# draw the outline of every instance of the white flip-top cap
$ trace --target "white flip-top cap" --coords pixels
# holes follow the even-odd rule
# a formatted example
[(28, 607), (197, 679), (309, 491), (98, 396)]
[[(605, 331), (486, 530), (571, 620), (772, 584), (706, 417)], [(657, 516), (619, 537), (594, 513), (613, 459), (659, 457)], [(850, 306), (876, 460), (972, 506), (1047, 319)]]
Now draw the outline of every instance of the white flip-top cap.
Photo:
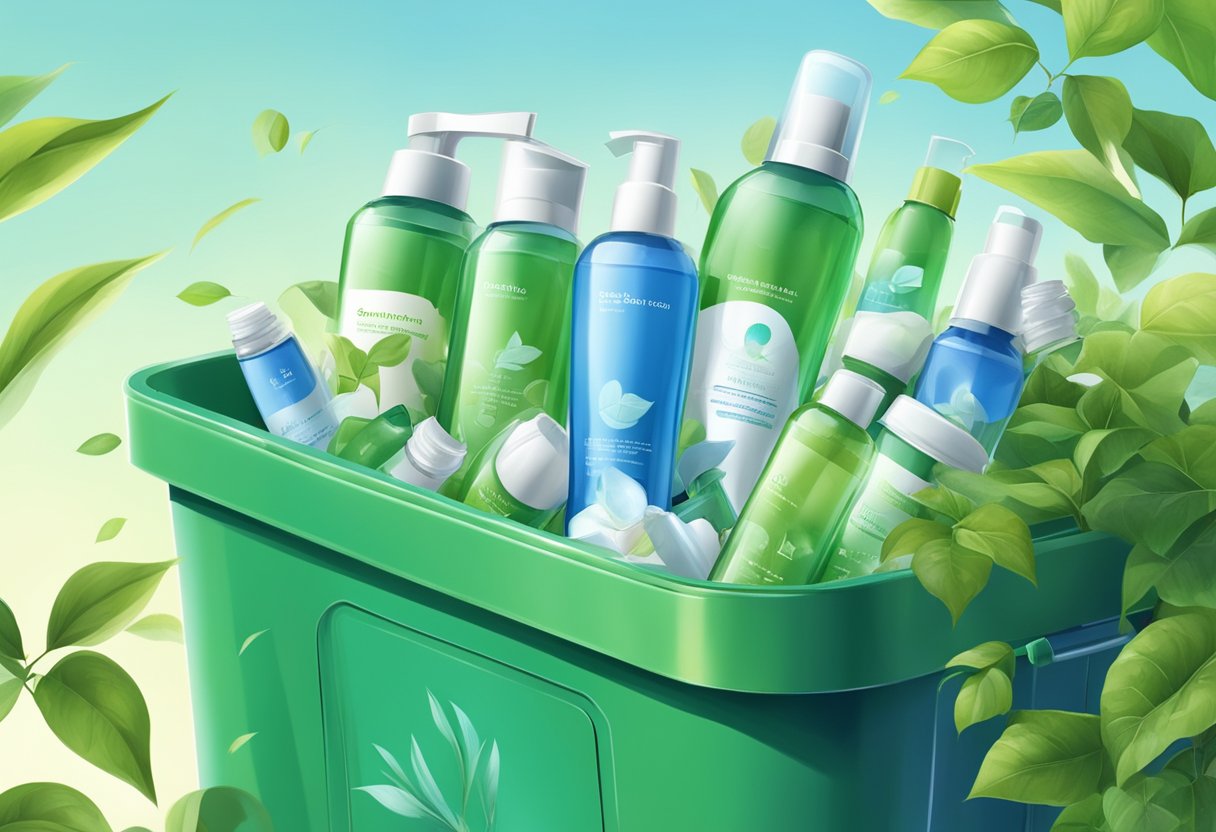
[(969, 321), (989, 325), (1014, 335), (1022, 330), (1022, 291), (1036, 281), (1037, 271), (1033, 264), (1042, 234), (1042, 224), (1012, 206), (1000, 206), (987, 235), (984, 251), (972, 259), (949, 323), (965, 325)]
[(540, 414), (516, 427), (506, 439), (495, 460), (495, 472), (505, 490), (516, 500), (534, 509), (545, 511), (557, 508), (566, 500), (568, 489), (569, 446), (567, 433), (558, 423), (546, 414)]
[(642, 131), (618, 131), (610, 133), (610, 141), (605, 144), (616, 157), (632, 153), (628, 178), (616, 189), (610, 227), (611, 231), (633, 231), (651, 233), (666, 237), (674, 236), (677, 197), (673, 189), (676, 175), (680, 140), (664, 134)]
[(982, 473), (989, 461), (987, 451), (973, 436), (926, 405), (910, 396), (898, 396), (879, 421), (884, 428), (923, 453), (946, 465), (975, 473)]
[(576, 235), (581, 201), (587, 168), (585, 164), (542, 143), (519, 140), (505, 141), (494, 222), (521, 221), (542, 223), (556, 226)]
[(856, 157), (871, 94), (872, 80), (869, 70), (859, 62), (830, 51), (814, 50), (804, 56), (782, 117), (775, 130), (766, 159), (816, 170), (841, 181), (849, 182)]
[(473, 114), (433, 113), (416, 114), (410, 117), (408, 127), (409, 142), (407, 147), (394, 152), (382, 192), (386, 196), (407, 196), (428, 199), (464, 210), (468, 198), (470, 172), (468, 167), (454, 158), (458, 142), (469, 135), (506, 138), (530, 138), (535, 122), (536, 113), (512, 112)]
[(463, 462), (467, 451), (466, 445), (456, 440), (442, 428), (434, 417), (429, 417), (414, 428), (406, 447), (410, 458), (415, 465), (425, 473), (439, 480), (444, 480), (458, 469)]
[(842, 351), (842, 356), (850, 357), (883, 371), (906, 383), (921, 369), (932, 343), (933, 337), (932, 327), (925, 318), (911, 311), (889, 312), (862, 311), (856, 314)]
[(885, 395), (884, 389), (877, 383), (857, 373), (842, 369), (835, 372), (826, 383), (818, 399), (818, 404), (829, 408), (865, 430), (870, 424)]

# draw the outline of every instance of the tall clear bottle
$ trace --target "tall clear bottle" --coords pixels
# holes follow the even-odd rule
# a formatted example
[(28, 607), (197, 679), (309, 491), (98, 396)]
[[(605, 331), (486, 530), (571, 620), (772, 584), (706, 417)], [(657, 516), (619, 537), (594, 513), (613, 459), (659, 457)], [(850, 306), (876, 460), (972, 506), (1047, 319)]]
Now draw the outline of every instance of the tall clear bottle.
[(721, 466), (725, 472), (724, 486), (736, 509), (743, 505), (791, 412), (810, 397), (829, 338), (849, 286), (863, 231), (861, 204), (848, 184), (872, 88), (870, 74), (862, 64), (831, 52), (813, 51), (804, 56), (788, 103), (763, 164), (727, 187), (715, 207), (702, 253), (700, 309), (685, 418), (702, 423), (709, 440), (734, 440), (735, 447)]

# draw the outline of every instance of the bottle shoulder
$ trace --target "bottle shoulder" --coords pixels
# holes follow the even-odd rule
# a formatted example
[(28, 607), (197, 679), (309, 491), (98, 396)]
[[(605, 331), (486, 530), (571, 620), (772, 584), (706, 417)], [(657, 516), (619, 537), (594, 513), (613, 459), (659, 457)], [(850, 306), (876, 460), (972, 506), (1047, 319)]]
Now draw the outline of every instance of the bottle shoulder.
[(563, 229), (554, 226), (538, 223), (512, 221), (491, 224), (474, 240), (469, 249), (470, 255), (492, 253), (533, 255), (574, 262), (579, 252), (580, 244), (576, 237)]
[(816, 208), (856, 222), (861, 223), (862, 209), (857, 195), (847, 183), (814, 170), (784, 163), (768, 161), (737, 179), (722, 194), (715, 215), (737, 200), (753, 198), (759, 195), (775, 197)]
[(949, 345), (973, 349), (981, 349), (993, 354), (1009, 358), (1021, 364), (1021, 352), (1015, 342), (1015, 336), (1001, 329), (976, 322), (964, 327), (954, 322), (938, 337), (937, 341)]
[(676, 239), (640, 232), (610, 231), (597, 237), (588, 244), (579, 259), (580, 266), (602, 266), (606, 265), (654, 268), (696, 276), (696, 264), (684, 246)]
[(356, 211), (350, 221), (351, 226), (362, 225), (390, 225), (424, 232), (433, 231), (470, 241), (476, 235), (477, 225), (466, 212), (444, 203), (415, 197), (399, 196), (382, 196), (367, 203)]

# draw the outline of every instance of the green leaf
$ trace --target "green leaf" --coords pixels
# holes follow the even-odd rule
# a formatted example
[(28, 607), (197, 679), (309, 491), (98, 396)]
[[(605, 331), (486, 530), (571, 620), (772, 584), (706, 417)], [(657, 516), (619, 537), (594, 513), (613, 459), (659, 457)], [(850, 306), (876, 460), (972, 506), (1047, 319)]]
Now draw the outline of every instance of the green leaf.
[(86, 440), (76, 449), (77, 453), (90, 456), (99, 456), (107, 454), (120, 446), (122, 441), (116, 434), (106, 432), (95, 435)]
[[(337, 314), (337, 284), (330, 281), (312, 281), (290, 286), (278, 297), (278, 307), (290, 319), (292, 329), (304, 350), (315, 366), (321, 367), (329, 351), (325, 336)], [(332, 286), (332, 291), (324, 285)]]
[(0, 794), (0, 829), (13, 832), (111, 832), (111, 828), (99, 808), (85, 795), (65, 785), (46, 782), (19, 785)]
[(1216, 207), (1201, 212), (1189, 218), (1183, 227), (1176, 246), (1197, 245), (1216, 253)]
[(1168, 564), (1167, 560), (1155, 554), (1147, 547), (1138, 544), (1132, 548), (1125, 563), (1121, 592), (1122, 602), (1122, 614), (1125, 615), (1135, 607), (1154, 587)]
[(748, 127), (741, 140), (741, 150), (746, 160), (753, 166), (759, 166), (764, 160), (776, 126), (776, 120), (769, 116), (765, 116)]
[(1062, 0), (1029, 0), (1032, 2), (1062, 14)]
[[(252, 204), (259, 202), (261, 198), (246, 198), (231, 205), (207, 220), (200, 228), (192, 241), (191, 250), (197, 247), (198, 243), (208, 234), (235, 214)], [(226, 293), (220, 297), (226, 297)]]
[(79, 179), (130, 137), (155, 113), (168, 96), (142, 110), (112, 119), (96, 121), (65, 118), (42, 118), (19, 123), (0, 132), (0, 221), (24, 212), (53, 196)]
[(1116, 787), (1109, 788), (1103, 795), (1103, 811), (1112, 832), (1179, 832), (1181, 819), (1157, 802), (1162, 793), (1176, 790), (1177, 786), (1159, 777), (1143, 777), (1129, 784), (1127, 790)]
[(252, 124), (252, 137), (254, 145), (260, 155), (280, 152), (286, 144), (290, 134), (290, 128), (288, 120), (281, 112), (271, 109), (267, 109), (259, 113)]
[(12, 119), (66, 69), (66, 64), (51, 72), (38, 76), (0, 76), (0, 127)]
[(958, 523), (954, 528), (953, 537), (956, 548), (987, 556), (996, 564), (1025, 578), (1036, 585), (1034, 552), (1029, 529), (1025, 522), (1010, 510), (998, 505), (989, 504), (981, 506)]
[(1131, 127), (1133, 109), (1131, 100), (1124, 85), (1117, 79), (1103, 76), (1073, 75), (1065, 76), (1063, 91), (1063, 109), (1072, 133), (1081, 145), (1099, 160), (1132, 197), (1139, 198), (1140, 192), (1134, 178), (1134, 165), (1122, 145)]
[(1014, 99), (1011, 105), (1009, 120), (1013, 127), (1015, 133), (1039, 131), (1051, 127), (1059, 121), (1064, 111), (1060, 99), (1052, 91), (1046, 91), (1034, 97), (1019, 96)]
[(1133, 197), (1088, 150), (1069, 151), (1046, 151), (1027, 154), (996, 163), (971, 166), (967, 171), (982, 179), (1012, 192), (1051, 213), (1091, 242), (1121, 245), (1132, 244), (1162, 250), (1171, 242), (1163, 219), (1142, 201)]
[(1190, 424), (1205, 424), (1216, 425), (1216, 399), (1212, 399), (1192, 411), (1190, 415)]
[(1015, 666), (1015, 654), (1012, 646), (1004, 642), (991, 641), (978, 645), (955, 656), (947, 662), (946, 667), (966, 667), (979, 670), (995, 667), (1000, 669), (1008, 676), (1012, 677)]
[(1105, 822), (1102, 795), (1094, 794), (1082, 801), (1065, 807), (1051, 828), (1051, 832), (1111, 832)]
[(94, 541), (98, 543), (108, 541), (116, 537), (121, 531), (127, 522), (127, 518), (115, 517), (105, 521), (97, 533)]
[(385, 337), (376, 342), (368, 352), (368, 362), (379, 367), (389, 367), (401, 364), (408, 356), (412, 340), (410, 335), (403, 333), (396, 333)]
[(368, 354), (355, 346), (348, 338), (332, 333), (326, 333), (325, 338), (334, 357), (339, 381), (337, 394), (355, 391), (360, 385), (369, 386), (379, 397), (379, 366), (370, 360)]
[(1161, 433), (1169, 433), (1183, 427), (1179, 413), (1187, 391), (1199, 364), (1184, 348), (1170, 344), (1152, 333), (1139, 332), (1134, 334), (1118, 331), (1094, 332), (1084, 339), (1081, 353), (1074, 367), (1076, 373), (1094, 373), (1105, 380), (1084, 393), (1077, 405), (1081, 414), (1094, 429), (1124, 426), (1148, 427)]
[(871, 6), (888, 18), (908, 22), (925, 28), (941, 29), (958, 22), (979, 19), (989, 20), (1005, 23), (1014, 23), (1013, 18), (998, 0), (867, 0)]
[(913, 499), (931, 512), (949, 519), (953, 523), (958, 521), (976, 509), (973, 501), (963, 494), (940, 483), (934, 487), (923, 489), (911, 495)]
[(894, 102), (900, 98), (900, 93), (893, 90), (889, 90), (882, 93), (877, 101), (881, 105), (888, 105)]
[(150, 758), (150, 723), (146, 703), (134, 680), (109, 658), (91, 651), (81, 651), (67, 655), (53, 666), (39, 681), (34, 691), (34, 698), (48, 726), (67, 747), (92, 764), (135, 787), (151, 801), (156, 802)]
[(1204, 488), (1216, 490), (1216, 427), (1204, 425), (1193, 425), (1185, 428), (1179, 433), (1159, 438), (1145, 448), (1141, 454), (1145, 460), (1173, 466), (1190, 477)]
[(1165, 0), (1165, 13), (1160, 25), (1147, 41), (1150, 47), (1177, 68), (1197, 90), (1209, 98), (1216, 99), (1216, 62), (1212, 61), (1213, 47), (1216, 42), (1216, 18), (1212, 14), (1210, 0)]
[(68, 340), (114, 301), (138, 271), (159, 260), (162, 254), (147, 257), (102, 263), (73, 269), (53, 277), (34, 290), (18, 309), (0, 345), (0, 427), (4, 424), (26, 400), (46, 365)]
[(26, 659), (21, 633), (17, 622), (11, 608), (0, 598), (0, 656), (6, 656), (15, 660), (22, 661)]
[(463, 794), (466, 802), (468, 794), (475, 772), (470, 771), (463, 747), (458, 740), (452, 724), (438, 699), (427, 689), (427, 695), (433, 722), (448, 743), (458, 763), (464, 790)]
[(230, 745), (228, 751), (229, 754), (234, 754), (242, 748), (257, 735), (257, 732), (250, 732), (238, 736)]
[(1013, 700), (1012, 680), (1000, 669), (992, 667), (980, 671), (967, 678), (963, 683), (955, 701), (954, 718), (957, 732), (961, 734), (968, 727), (1006, 713), (1011, 709)]
[(1107, 674), (1100, 700), (1102, 737), (1116, 764), (1117, 783), (1121, 785), (1151, 762), (1176, 740), (1197, 735), (1216, 723), (1216, 621), (1207, 616), (1185, 614), (1152, 622), (1119, 653)]
[(297, 134), (299, 153), (302, 155), (315, 136), (319, 132), (319, 128), (314, 130), (304, 131)]
[(919, 547), (932, 540), (949, 540), (951, 536), (951, 528), (932, 520), (912, 518), (895, 527), (888, 535), (883, 544), (880, 561), (884, 563), (893, 558), (914, 554)]
[(217, 283), (206, 281), (198, 281), (191, 284), (181, 291), (177, 296), (180, 300), (197, 307), (207, 306), (231, 296), (231, 292), (225, 287)]
[(990, 558), (957, 546), (946, 540), (934, 540), (919, 547), (912, 559), (912, 570), (925, 589), (941, 601), (947, 607), (955, 624), (969, 604), (987, 584), (993, 562)]
[(238, 651), (238, 657), (244, 654), (254, 642), (269, 631), (267, 628), (250, 634), (242, 643)]
[(1078, 441), (1074, 455), (1074, 464), (1082, 474), (1083, 481), (1082, 496), (1085, 501), (1091, 498), (1106, 479), (1117, 473), (1146, 445), (1158, 437), (1157, 433), (1145, 428), (1129, 427), (1089, 431)]
[(1134, 109), (1131, 126), (1123, 142), (1124, 148), (1138, 167), (1166, 184), (1183, 199), (1216, 186), (1216, 150), (1203, 124), (1193, 118), (1155, 111)]
[(167, 571), (177, 561), (166, 561), (157, 563), (125, 563), (103, 562), (85, 566), (70, 577), (56, 597), (47, 626), (47, 649), (52, 650), (71, 645), (95, 645), (113, 636), (128, 626), (147, 604)]
[(326, 281), (316, 280), (295, 284), (284, 291), (283, 296), (292, 290), (296, 290), (306, 298), (321, 315), (335, 321), (338, 315), (339, 297), (338, 283), (334, 281)]
[[(1164, 249), (1156, 246), (1147, 247), (1135, 245), (1122, 246), (1118, 245), (1103, 244), (1103, 257), (1110, 271), (1115, 284), (1121, 292), (1129, 291), (1144, 281), (1158, 266)], [(1124, 312), (1115, 309), (1126, 310), (1121, 298), (1116, 295), (1106, 309), (1100, 306), (1099, 315), (1111, 318), (1124, 318)]]
[(935, 475), (942, 484), (966, 494), (978, 503), (999, 504), (1012, 511), (1026, 523), (1034, 523), (1074, 514), (1077, 510), (1074, 493), (1060, 486), (1066, 483), (1071, 487), (1072, 479), (1064, 466), (1071, 468), (1071, 463), (1064, 460), (1051, 460), (1027, 468), (1019, 469), (992, 470), (982, 475), (942, 466), (935, 469)]
[(139, 619), (125, 628), (128, 633), (148, 640), (175, 643), (183, 643), (183, 629), (181, 621), (175, 616), (167, 614), (152, 614)]
[(1069, 293), (1075, 302), (1079, 313), (1084, 315), (1096, 315), (1100, 286), (1092, 270), (1082, 257), (1070, 252), (1065, 255), (1065, 283)]
[[(1141, 328), (1185, 347), (1200, 359), (1208, 363), (1216, 363), (1216, 274), (1192, 273), (1166, 280), (1152, 287), (1145, 298), (1141, 310)], [(1212, 231), (1216, 236), (1216, 208), (1209, 212), (1212, 217)]]
[(1137, 465), (1110, 481), (1083, 507), (1084, 516), (1092, 528), (1113, 533), (1131, 542), (1144, 544), (1155, 552), (1169, 551), (1186, 529), (1203, 516), (1216, 509), (1216, 490), (1204, 488), (1175, 467), (1157, 462), (1148, 462)]
[(1115, 54), (1142, 42), (1155, 32), (1161, 22), (1164, 10), (1163, 0), (1066, 0), (1061, 4), (1070, 59), (1074, 61), (1080, 58)]
[(969, 797), (990, 797), (1025, 803), (1060, 806), (1077, 803), (1099, 792), (1106, 781), (1109, 763), (1103, 747), (1098, 716), (1053, 710), (1015, 711), (1002, 735), (987, 753)]
[(935, 84), (951, 97), (967, 103), (981, 103), (994, 100), (1005, 94), (1022, 79), (1039, 58), (1039, 51), (1030, 35), (1018, 27), (990, 20), (970, 19), (950, 24), (933, 38), (918, 54), (900, 77)]
[(1176, 543), (1161, 556), (1142, 546), (1133, 548), (1124, 577), (1125, 600), (1145, 583), (1150, 585), (1140, 591), (1139, 599), (1151, 588), (1155, 587), (1160, 598), (1167, 603), (1182, 607), (1198, 606), (1216, 608), (1216, 559), (1211, 556), (1216, 549), (1216, 516), (1209, 515), (1196, 522), (1181, 535)]
[(274, 826), (271, 818), (265, 807), (254, 795), (234, 787), (220, 786), (189, 793), (178, 800), (166, 814), (165, 832), (241, 832), (273, 832)]
[(712, 215), (718, 199), (718, 191), (712, 176), (706, 172), (695, 168), (690, 169), (693, 187), (707, 212)]
[(19, 676), (12, 674), (4, 665), (0, 663), (0, 723), (13, 710), (24, 689), (23, 679)]

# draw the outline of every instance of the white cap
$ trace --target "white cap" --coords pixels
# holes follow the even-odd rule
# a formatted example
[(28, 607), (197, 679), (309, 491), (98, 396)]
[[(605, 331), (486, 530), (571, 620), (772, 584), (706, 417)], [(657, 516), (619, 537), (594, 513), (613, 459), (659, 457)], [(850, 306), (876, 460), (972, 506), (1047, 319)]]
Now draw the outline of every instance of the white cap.
[(952, 314), (951, 323), (972, 321), (991, 326), (1015, 334), (1022, 330), (1022, 290), (1036, 281), (1037, 271), (1033, 265), (1042, 233), (1042, 224), (1012, 206), (1000, 206), (987, 235), (984, 251), (973, 258)]
[(842, 369), (836, 371), (828, 380), (819, 396), (817, 403), (832, 410), (860, 427), (864, 430), (868, 428), (885, 395), (884, 389), (876, 382), (852, 371)]
[(805, 53), (785, 109), (774, 133), (766, 159), (816, 170), (841, 181), (849, 181), (856, 156), (872, 87), (871, 74), (865, 66), (849, 58), (829, 51), (817, 50)]
[(507, 138), (525, 138), (531, 135), (537, 114), (524, 112), (503, 112), (478, 114), (424, 113), (411, 116), (408, 125), (409, 146), (394, 152), (382, 192), (386, 196), (408, 196), (432, 200), (464, 210), (468, 198), (470, 172), (468, 167), (454, 158), (457, 145), (465, 136), (485, 136)]
[(648, 506), (645, 512), (643, 525), (657, 555), (673, 573), (692, 579), (706, 580), (721, 550), (718, 535), (706, 519), (697, 519), (687, 524), (676, 515), (655, 506)]
[(632, 153), (628, 178), (616, 189), (610, 227), (611, 231), (631, 231), (651, 233), (666, 237), (674, 236), (677, 197), (673, 189), (675, 180), (680, 143), (678, 139), (664, 134), (642, 131), (619, 131), (610, 133), (610, 141), (605, 144), (616, 157)]
[(982, 473), (989, 460), (987, 451), (971, 434), (939, 414), (930, 407), (906, 394), (895, 399), (880, 421), (884, 428), (921, 452), (944, 464), (975, 473)]
[(924, 317), (910, 311), (892, 312), (873, 312), (863, 311), (856, 314), (843, 348), (842, 355), (872, 366), (906, 383), (922, 368), (933, 339), (932, 327)]
[(494, 218), (494, 222), (515, 221), (535, 222), (556, 226), (573, 234), (577, 234), (577, 225), (587, 165), (542, 143), (519, 140), (505, 142)]
[(406, 445), (406, 450), (410, 460), (416, 468), (430, 476), (443, 481), (458, 469), (463, 462), (467, 451), (466, 445), (454, 439), (442, 428), (434, 417), (429, 417), (416, 426)]
[(1025, 288), (1022, 294), (1023, 324), (1021, 335), (1024, 353), (1030, 354), (1061, 347), (1073, 342), (1078, 338), (1075, 310), (1076, 305), (1062, 280), (1037, 282)]
[(495, 463), (495, 472), (504, 489), (515, 499), (531, 508), (544, 511), (555, 509), (565, 502), (568, 490), (569, 447), (567, 433), (555, 420), (543, 413), (515, 427), (499, 451)]
[(233, 311), (226, 316), (237, 357), (244, 358), (261, 353), (279, 344), (288, 338), (291, 332), (263, 302), (256, 302)]

